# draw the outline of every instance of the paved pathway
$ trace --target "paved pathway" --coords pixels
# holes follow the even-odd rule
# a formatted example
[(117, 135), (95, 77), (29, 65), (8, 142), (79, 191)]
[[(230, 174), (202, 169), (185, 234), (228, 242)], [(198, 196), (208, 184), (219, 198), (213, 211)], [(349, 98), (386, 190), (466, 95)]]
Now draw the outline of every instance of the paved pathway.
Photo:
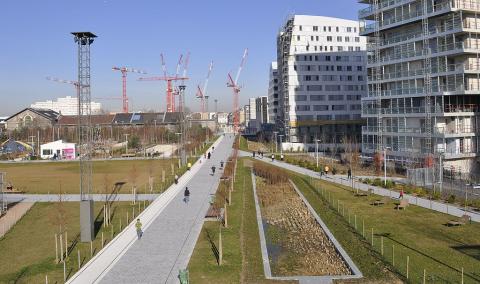
[[(15, 202), (55, 202), (59, 201), (59, 195), (53, 194), (6, 194), (5, 196), (8, 203)], [(110, 201), (133, 201), (133, 194), (118, 194), (107, 198)], [(62, 194), (62, 200), (68, 202), (76, 202), (80, 201), (80, 194)], [(160, 196), (160, 194), (139, 194), (135, 196), (137, 201), (149, 200), (153, 200)], [(105, 201), (106, 197), (104, 194), (93, 194), (92, 197), (94, 201)]]
[[(221, 173), (219, 166), (221, 160), (226, 161), (232, 151), (233, 137), (228, 135), (215, 147), (212, 159), (195, 164), (190, 172), (181, 178), (178, 186), (174, 185), (158, 198), (139, 216), (144, 224), (144, 234), (141, 240), (136, 240), (134, 222), (115, 239), (108, 245), (91, 261), (68, 281), (68, 283), (179, 283), (178, 276), (179, 269), (185, 269), (187, 266), (204, 222), (204, 218), (209, 206), (210, 195), (216, 191)], [(191, 194), (189, 204), (184, 204), (183, 199), (183, 190), (185, 186), (189, 187)], [(210, 174), (212, 165), (216, 166), (217, 170), (214, 176)]]
[[(406, 194), (405, 193), (404, 198), (408, 199), (409, 203), (440, 212), (448, 214), (453, 216), (460, 217), (465, 214), (471, 216), (472, 221), (480, 222), (480, 214), (472, 211), (466, 211), (462, 208), (451, 205)], [(317, 172), (276, 160), (273, 162), (265, 156), (263, 159), (255, 158), (261, 161), (309, 176), (317, 178), (321, 178)], [(398, 198), (399, 194), (398, 192), (382, 188), (364, 184), (359, 182), (355, 182), (355, 187), (363, 191), (373, 190), (375, 194), (392, 198)], [(321, 179), (340, 184), (346, 185), (350, 185), (350, 181), (344, 176), (338, 175), (329, 175), (327, 176), (322, 176)], [(253, 155), (252, 154), (241, 150), (238, 155), (250, 157)]]
[(23, 202), (14, 205), (8, 209), (5, 215), (0, 218), (0, 238), (4, 236), (10, 229), (10, 228), (18, 222), (28, 211), (33, 205), (35, 203), (29, 202)]

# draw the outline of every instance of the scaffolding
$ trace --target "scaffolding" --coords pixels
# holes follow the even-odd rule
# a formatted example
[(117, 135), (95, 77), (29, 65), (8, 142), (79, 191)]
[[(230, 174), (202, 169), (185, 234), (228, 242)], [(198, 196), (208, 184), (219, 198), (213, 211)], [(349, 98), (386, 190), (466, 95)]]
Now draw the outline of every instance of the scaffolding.
[(424, 78), (425, 100), (425, 130), (426, 134), (425, 143), (425, 162), (427, 163), (427, 167), (430, 166), (430, 159), (432, 154), (432, 121), (431, 106), (432, 86), (431, 63), (431, 55), (429, 35), (429, 29), (428, 6), (428, 0), (423, 0), (424, 15), (422, 19), (423, 32), (423, 36), (424, 60)]

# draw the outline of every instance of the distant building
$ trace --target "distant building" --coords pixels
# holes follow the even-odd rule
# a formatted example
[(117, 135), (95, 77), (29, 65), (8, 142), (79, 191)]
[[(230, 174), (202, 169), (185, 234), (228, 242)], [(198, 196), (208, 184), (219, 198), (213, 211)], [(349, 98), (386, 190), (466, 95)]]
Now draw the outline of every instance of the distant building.
[(267, 96), (264, 96), (256, 98), (256, 104), (255, 102), (256, 108), (256, 119), (258, 128), (261, 128), (262, 125), (265, 124), (269, 123), (268, 108), (268, 98)]
[(323, 139), (322, 143), (339, 143), (344, 137), (361, 139), (361, 98), (367, 96), (366, 71), (366, 38), (359, 35), (359, 22), (337, 18), (317, 16), (295, 15), (288, 19), (277, 37), (277, 59), (279, 106), (279, 119), (283, 122), (286, 141), (294, 143), (312, 144), (317, 139)]
[[(59, 98), (55, 101), (49, 100), (41, 102), (36, 102), (31, 105), (31, 108), (46, 109), (50, 109), (62, 114), (63, 115), (78, 115), (78, 99), (75, 97), (68, 96), (63, 98)], [(101, 113), (101, 103), (93, 102), (92, 100), (91, 105), (91, 114), (97, 114)]]
[(58, 118), (60, 114), (59, 113), (49, 109), (43, 109), (25, 108), (19, 112), (9, 117), (5, 120), (6, 124), (6, 128), (8, 131), (12, 131), (16, 129), (37, 127), (45, 129), (53, 127), (57, 122)]
[(42, 159), (48, 159), (69, 160), (74, 160), (76, 156), (75, 153), (75, 143), (68, 143), (61, 141), (63, 140), (60, 140), (45, 144), (40, 146), (40, 155)]
[(7, 130), (6, 129), (6, 119), (9, 117), (0, 117), (0, 134), (4, 132), (3, 131)]
[(270, 123), (277, 124), (281, 124), (280, 119), (279, 107), (280, 107), (279, 101), (281, 98), (278, 91), (278, 78), (277, 61), (271, 63), (269, 74), (269, 78), (268, 99), (268, 117), (269, 115), (268, 122)]

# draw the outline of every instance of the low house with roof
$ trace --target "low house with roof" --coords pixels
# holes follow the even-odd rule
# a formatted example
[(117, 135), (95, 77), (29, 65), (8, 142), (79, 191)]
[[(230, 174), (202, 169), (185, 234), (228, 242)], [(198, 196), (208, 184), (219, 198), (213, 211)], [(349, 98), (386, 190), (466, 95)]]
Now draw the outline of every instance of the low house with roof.
[(6, 127), (7, 131), (12, 131), (18, 129), (25, 128), (38, 127), (43, 129), (48, 128), (52, 128), (58, 122), (59, 113), (49, 109), (44, 109), (26, 108), (5, 119)]

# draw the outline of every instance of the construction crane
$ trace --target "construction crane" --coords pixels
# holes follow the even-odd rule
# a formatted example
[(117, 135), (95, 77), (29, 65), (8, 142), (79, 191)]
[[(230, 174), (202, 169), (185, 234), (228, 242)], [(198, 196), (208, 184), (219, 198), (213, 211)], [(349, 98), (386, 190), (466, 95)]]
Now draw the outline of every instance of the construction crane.
[(48, 80), (53, 81), (61, 83), (70, 84), (74, 86), (75, 86), (77, 93), (77, 97), (78, 97), (80, 90), (80, 86), (78, 82), (79, 81), (66, 80), (48, 76), (48, 77), (45, 78)]
[[(184, 99), (181, 95), (180, 88), (180, 86), (186, 86), (184, 81), (186, 80), (182, 79), (179, 86), (175, 87), (174, 96), (178, 96), (178, 102), (177, 111), (179, 112), (183, 112), (184, 106)], [(187, 74), (187, 71), (190, 58), (190, 52), (188, 52), (184, 62), (183, 61), (183, 71), (182, 78), (186, 78)], [(176, 76), (180, 75), (179, 74), (179, 71), (182, 64), (181, 60), (180, 59), (177, 65), (177, 69)], [(183, 57), (179, 58), (182, 59), (182, 58)]]
[(239, 95), (241, 87), (238, 84), (238, 80), (241, 72), (245, 64), (248, 53), (248, 48), (246, 48), (243, 55), (239, 68), (236, 75), (234, 80), (231, 76), (229, 72), (228, 74), (228, 78), (227, 87), (228, 87), (232, 88), (234, 97), (233, 104), (233, 108), (234, 128), (234, 132), (238, 134), (239, 124), (239, 111), (238, 107)]
[(135, 73), (144, 74), (148, 74), (144, 71), (132, 68), (124, 67), (115, 67), (115, 66), (111, 68), (114, 71), (120, 71), (122, 75), (122, 100), (123, 104), (122, 105), (122, 109), (123, 113), (128, 113), (129, 111), (129, 107), (127, 94), (126, 83), (127, 74), (128, 72)]
[(188, 80), (188, 77), (178, 77), (179, 70), (182, 60), (182, 54), (180, 57), (179, 62), (177, 65), (177, 72), (175, 76), (169, 76), (167, 72), (166, 66), (163, 54), (161, 54), (161, 60), (162, 64), (163, 76), (161, 77), (148, 77), (146, 78), (142, 77), (137, 80), (142, 81), (166, 81), (167, 83), (166, 94), (166, 98), (167, 112), (175, 112), (174, 84), (174, 82)]
[(205, 80), (203, 87), (204, 88), (200, 88), (200, 85), (197, 85), (197, 90), (196, 97), (200, 99), (201, 101), (201, 112), (207, 112), (209, 111), (208, 106), (208, 99), (209, 97), (206, 92), (210, 76), (213, 69), (213, 61), (211, 61), (210, 64), (206, 79)]

